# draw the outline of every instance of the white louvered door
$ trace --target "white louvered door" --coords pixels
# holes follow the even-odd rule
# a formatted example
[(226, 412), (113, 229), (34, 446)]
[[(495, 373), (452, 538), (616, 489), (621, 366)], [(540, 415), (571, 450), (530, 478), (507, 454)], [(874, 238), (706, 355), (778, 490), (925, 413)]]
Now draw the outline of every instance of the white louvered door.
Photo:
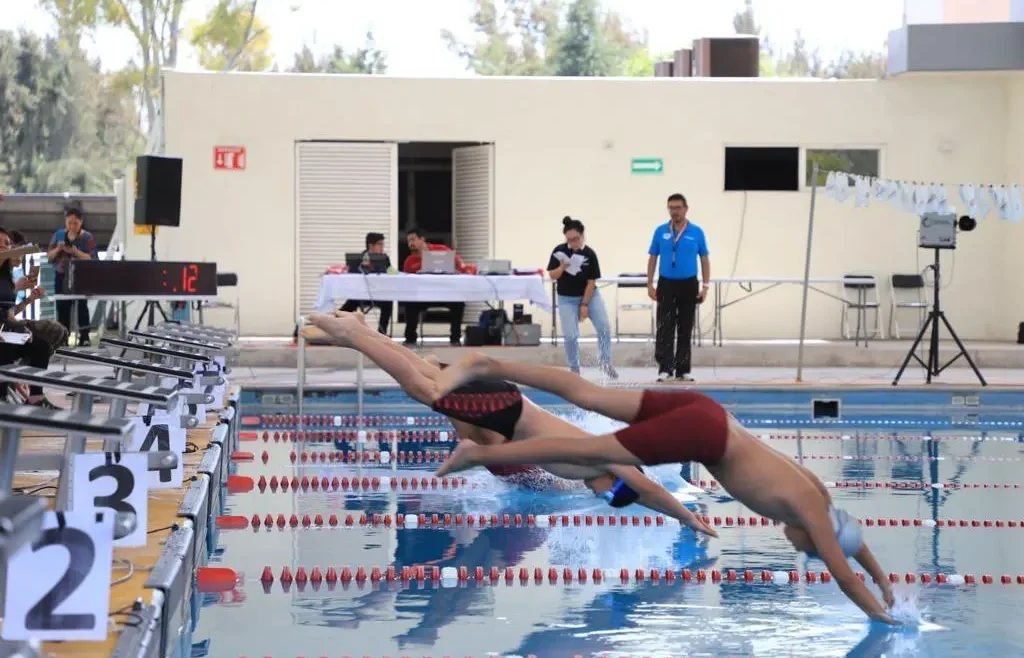
[[(453, 148), (453, 234), (455, 250), (466, 263), (477, 263), (481, 260), (492, 258), (494, 253), (494, 148), (492, 144)], [(486, 303), (467, 303), (465, 317), (465, 324), (475, 324), (481, 311), (488, 307)]]
[(385, 234), (386, 246), (393, 263), (397, 257), (397, 145), (391, 143), (331, 142), (296, 142), (296, 212), (297, 218), (296, 315), (308, 314), (314, 310), (323, 273), (329, 266), (345, 264), (345, 252), (362, 252), (365, 248), (365, 236), (369, 231)]

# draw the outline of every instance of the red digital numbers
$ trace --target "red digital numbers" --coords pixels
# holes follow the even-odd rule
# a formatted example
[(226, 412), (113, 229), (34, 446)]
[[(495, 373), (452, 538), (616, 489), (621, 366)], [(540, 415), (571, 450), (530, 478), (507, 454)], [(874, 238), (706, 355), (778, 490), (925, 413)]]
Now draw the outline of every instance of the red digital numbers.
[(199, 272), (199, 267), (195, 264), (189, 264), (182, 269), (182, 292), (190, 294), (195, 294), (197, 291), (197, 284)]

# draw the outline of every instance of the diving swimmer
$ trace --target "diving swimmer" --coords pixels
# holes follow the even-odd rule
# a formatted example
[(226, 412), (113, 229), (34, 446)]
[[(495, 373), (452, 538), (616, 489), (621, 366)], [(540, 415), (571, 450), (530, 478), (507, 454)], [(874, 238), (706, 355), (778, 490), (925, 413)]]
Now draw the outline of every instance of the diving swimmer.
[[(514, 383), (498, 379), (482, 378), (442, 394), (436, 382), (444, 371), (439, 363), (428, 361), (366, 326), (362, 314), (338, 312), (334, 314), (313, 315), (301, 330), (307, 339), (327, 339), (335, 344), (352, 348), (362, 353), (395, 379), (408, 395), (451, 419), (459, 435), (482, 445), (492, 445), (552, 434), (586, 438), (593, 436), (531, 403)], [(682, 524), (702, 533), (717, 537), (716, 532), (691, 512), (658, 483), (646, 477), (638, 466), (588, 465), (548, 463), (542, 469), (563, 479), (580, 480), (596, 495), (613, 507), (623, 507), (634, 502), (676, 519)], [(528, 474), (537, 467), (518, 465), (514, 462), (504, 462), (491, 470), (498, 476), (517, 476)]]
[(560, 368), (498, 360), (482, 354), (474, 354), (443, 371), (437, 382), (439, 396), (480, 378), (499, 378), (556, 394), (574, 405), (629, 424), (625, 429), (601, 436), (567, 436), (544, 432), (544, 436), (498, 445), (476, 445), (461, 441), (437, 472), (439, 476), (471, 468), (512, 463), (545, 464), (552, 462), (597, 466), (608, 464), (651, 466), (699, 460), (733, 498), (757, 513), (785, 524), (784, 534), (797, 550), (822, 558), (842, 591), (872, 619), (894, 624), (886, 609), (852, 570), (846, 558), (854, 557), (877, 583), (888, 607), (895, 603), (891, 585), (864, 540), (857, 520), (834, 506), (830, 494), (819, 479), (807, 469), (770, 448), (740, 425), (723, 407), (709, 397), (693, 391), (658, 391), (602, 387)]

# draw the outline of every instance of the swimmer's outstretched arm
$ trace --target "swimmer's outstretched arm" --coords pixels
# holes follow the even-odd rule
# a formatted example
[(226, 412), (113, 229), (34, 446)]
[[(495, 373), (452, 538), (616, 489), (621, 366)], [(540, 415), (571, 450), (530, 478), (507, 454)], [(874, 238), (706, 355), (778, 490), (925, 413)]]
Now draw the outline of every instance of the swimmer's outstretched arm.
[(797, 512), (804, 530), (808, 533), (818, 556), (823, 560), (842, 591), (872, 619), (890, 624), (895, 623), (880, 602), (852, 570), (836, 538), (826, 505), (822, 502), (806, 503)]
[(892, 586), (885, 572), (884, 572), (865, 542), (861, 548), (853, 557), (864, 569), (871, 577), (881, 590), (886, 605), (890, 607), (895, 603)]
[(615, 465), (608, 465), (607, 470), (623, 482), (639, 495), (637, 503), (649, 509), (676, 519), (683, 525), (701, 533), (718, 538), (717, 532), (696, 516), (666, 490), (663, 486), (649, 478), (635, 468)]
[(477, 466), (566, 463), (584, 466), (598, 466), (613, 464), (638, 466), (644, 464), (637, 457), (624, 448), (613, 434), (599, 436), (571, 437), (564, 438), (544, 437), (507, 442), (499, 445), (477, 446), (465, 441), (461, 442), (436, 472), (438, 476), (468, 469)]

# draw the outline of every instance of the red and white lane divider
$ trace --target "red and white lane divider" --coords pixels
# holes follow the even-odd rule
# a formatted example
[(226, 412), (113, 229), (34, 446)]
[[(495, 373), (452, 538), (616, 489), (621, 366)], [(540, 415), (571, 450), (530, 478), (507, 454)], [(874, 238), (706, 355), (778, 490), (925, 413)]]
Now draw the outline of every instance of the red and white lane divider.
[(1007, 434), (941, 435), (917, 434), (879, 433), (866, 434), (862, 433), (852, 434), (834, 433), (830, 434), (788, 433), (772, 433), (758, 432), (759, 437), (763, 440), (797, 440), (830, 441), (869, 440), (887, 441), (892, 440), (953, 441), (1018, 442), (1017, 434)]
[(316, 430), (289, 430), (256, 432), (252, 431), (243, 431), (239, 433), (239, 440), (247, 442), (257, 441), (261, 439), (265, 442), (303, 443), (332, 443), (337, 440), (360, 442), (365, 441), (379, 441), (386, 442), (395, 441), (421, 443), (443, 443), (456, 440), (456, 435), (452, 427), (446, 430), (346, 430), (338, 429)]
[[(929, 483), (894, 481), (870, 481), (842, 480), (840, 481), (823, 481), (824, 485), (829, 488), (878, 489), (913, 490), (938, 489), (958, 490), (997, 489), (1020, 489), (1022, 484), (996, 483)], [(721, 485), (715, 480), (699, 480), (699, 487), (706, 489), (717, 489)]]
[[(448, 582), (505, 583), (561, 584), (614, 581), (625, 583), (666, 582), (709, 584), (732, 583), (764, 583), (785, 584), (808, 583), (830, 583), (833, 579), (828, 571), (786, 571), (718, 569), (711, 570), (622, 568), (617, 569), (554, 567), (473, 567), (416, 566), (357, 566), (296, 568), (294, 572), (285, 565), (276, 576), (273, 567), (266, 566), (259, 579), (267, 592), (275, 582), (285, 586), (310, 584), (400, 582)], [(1024, 585), (1024, 575), (958, 574), (905, 572), (888, 574), (889, 582), (960, 585), (992, 584), (1011, 585)], [(200, 591), (212, 591), (229, 589), (244, 581), (244, 577), (230, 568), (218, 567), (199, 567), (196, 572)], [(855, 572), (863, 582), (867, 578), (863, 572)]]
[(260, 416), (245, 416), (242, 420), (242, 426), (249, 428), (292, 428), (300, 424), (309, 427), (355, 427), (410, 426), (450, 426), (448, 419), (440, 415), (423, 415), (377, 414), (360, 416), (353, 414), (314, 414), (301, 416), (292, 414), (272, 414)]
[[(393, 454), (389, 451), (367, 451), (291, 452), (288, 459), (292, 463), (337, 463), (390, 464), (393, 458), (400, 463), (441, 463), (447, 458), (449, 450), (419, 451), (399, 451)], [(804, 460), (855, 461), (896, 461), (901, 462), (942, 461), (978, 461), (1001, 462), (1021, 462), (1024, 458), (1015, 456), (959, 456), (941, 457), (886, 455), (804, 455)], [(232, 454), (232, 460), (239, 462), (250, 462), (256, 459), (255, 453), (239, 451)], [(263, 451), (260, 458), (263, 463), (268, 463), (272, 457), (268, 451)]]
[(328, 479), (325, 475), (319, 478), (306, 476), (300, 477), (283, 475), (279, 478), (273, 475), (269, 479), (261, 475), (255, 485), (260, 493), (271, 492), (305, 491), (370, 490), (391, 490), (444, 489), (465, 487), (468, 483), (467, 478), (458, 476), (451, 477), (419, 476), (386, 477), (352, 476), (335, 477)]
[[(566, 515), (499, 514), (408, 514), (347, 514), (342, 517), (332, 513), (325, 518), (323, 514), (305, 514), (300, 518), (296, 513), (286, 517), (282, 512), (275, 516), (268, 513), (262, 517), (254, 513), (250, 519), (244, 516), (218, 516), (216, 520), (218, 528), (227, 530), (256, 529), (261, 527), (296, 528), (352, 527), (356, 526), (418, 528), (481, 527), (628, 527), (678, 525), (677, 521), (664, 516)], [(865, 518), (858, 521), (866, 527), (891, 527), (990, 528), (1024, 529), (1024, 520), (1000, 520), (956, 519)], [(712, 516), (702, 515), (701, 519), (707, 524), (716, 527), (768, 527), (782, 524), (762, 516)]]

